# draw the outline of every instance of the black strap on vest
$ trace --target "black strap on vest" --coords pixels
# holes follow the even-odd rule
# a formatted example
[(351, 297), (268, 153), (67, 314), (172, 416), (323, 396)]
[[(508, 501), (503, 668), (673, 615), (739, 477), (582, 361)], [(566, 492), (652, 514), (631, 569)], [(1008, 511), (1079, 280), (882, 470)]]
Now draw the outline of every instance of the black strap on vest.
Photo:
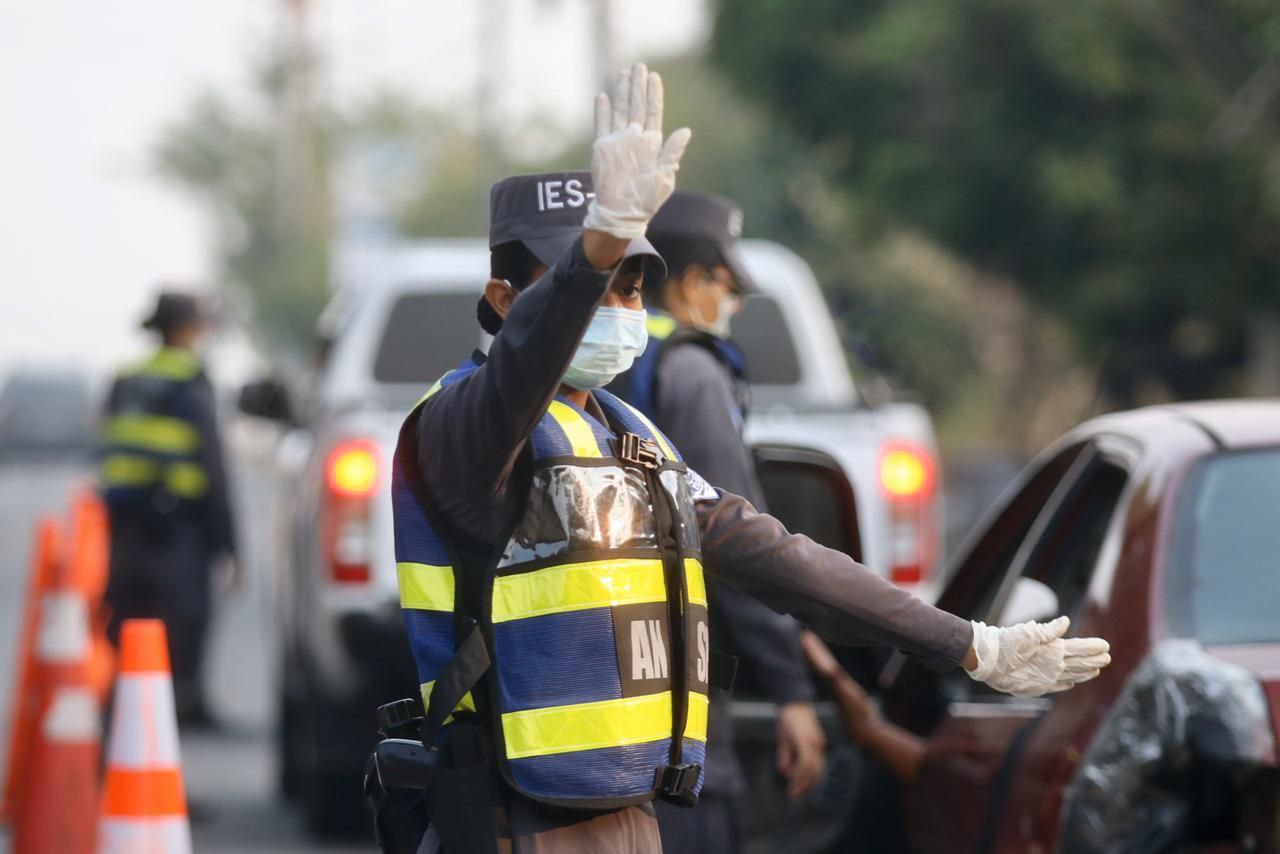
[(498, 854), (498, 829), (496, 812), (494, 759), (491, 753), (491, 738), (484, 723), (473, 715), (451, 726), (442, 747), (442, 766), (426, 796), (429, 821), (436, 829), (446, 853), (461, 852), (468, 854)]
[[(441, 761), (425, 794), (428, 816), (447, 852), (498, 854), (494, 761), (489, 728), (475, 715), (463, 715), (450, 726), (440, 747)], [(444, 724), (469, 691), (478, 685), (492, 663), (480, 627), (472, 617), (458, 615), (457, 635), (461, 637), (453, 655), (437, 676), (419, 733), (424, 747), (432, 748)], [(443, 527), (428, 498), (416, 460), (417, 417), (409, 417), (401, 428), (394, 461), (427, 519), (443, 539)], [(458, 553), (446, 540), (445, 545), (456, 571), (460, 568)]]
[(476, 686), (489, 668), (491, 663), (482, 632), (477, 624), (468, 618), (470, 629), (463, 640), (458, 644), (452, 657), (442, 669), (433, 688), (422, 726), (422, 740), (425, 745), (431, 745), (446, 720), (462, 701), (466, 694)]

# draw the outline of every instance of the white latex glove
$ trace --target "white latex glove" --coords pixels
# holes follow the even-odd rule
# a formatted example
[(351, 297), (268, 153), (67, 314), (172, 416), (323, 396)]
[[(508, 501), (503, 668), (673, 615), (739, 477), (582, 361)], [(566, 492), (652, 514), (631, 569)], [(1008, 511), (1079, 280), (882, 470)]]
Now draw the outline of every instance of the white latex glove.
[(1109, 644), (1101, 638), (1062, 639), (1071, 624), (1068, 617), (1062, 616), (1048, 623), (1026, 622), (1007, 628), (993, 627), (977, 621), (973, 622), (973, 645), (979, 665), (969, 673), (971, 678), (1018, 697), (1033, 697), (1064, 690), (1098, 675), (1101, 669), (1110, 663)]
[(592, 151), (592, 173), (595, 195), (588, 209), (583, 228), (597, 230), (627, 240), (643, 237), (650, 220), (675, 189), (675, 173), (692, 132), (687, 127), (676, 130), (664, 143), (662, 135), (663, 94), (662, 82), (658, 74), (649, 72), (644, 64), (638, 63), (629, 71), (620, 71), (615, 75), (613, 98), (603, 92), (597, 95), (595, 107), (596, 137)]

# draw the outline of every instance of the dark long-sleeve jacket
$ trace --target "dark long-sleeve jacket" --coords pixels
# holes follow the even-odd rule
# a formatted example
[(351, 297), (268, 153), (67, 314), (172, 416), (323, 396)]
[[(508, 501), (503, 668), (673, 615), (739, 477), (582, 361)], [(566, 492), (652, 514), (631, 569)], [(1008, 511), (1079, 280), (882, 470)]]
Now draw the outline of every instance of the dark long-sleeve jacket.
[[(519, 296), (493, 342), (485, 364), (470, 377), (443, 390), (424, 404), (419, 422), (418, 461), (429, 494), (454, 538), (481, 548), (496, 541), (525, 498), (515, 473), (528, 436), (546, 411), (596, 307), (607, 291), (612, 273), (592, 270), (578, 241), (543, 278)], [(823, 636), (837, 643), (880, 643), (894, 646), (939, 668), (954, 666), (964, 658), (972, 639), (971, 625), (906, 593), (839, 552), (822, 547), (805, 536), (789, 534), (778, 520), (756, 511), (746, 498), (721, 489), (716, 500), (700, 501), (697, 507), (705, 570), (783, 613), (791, 614)]]

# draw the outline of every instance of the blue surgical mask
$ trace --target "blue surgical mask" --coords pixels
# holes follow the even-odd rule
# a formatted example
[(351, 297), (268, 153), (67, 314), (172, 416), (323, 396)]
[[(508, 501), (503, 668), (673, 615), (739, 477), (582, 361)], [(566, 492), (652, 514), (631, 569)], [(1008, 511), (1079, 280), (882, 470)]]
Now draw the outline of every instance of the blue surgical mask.
[(636, 357), (644, 351), (648, 341), (647, 316), (644, 311), (620, 308), (600, 307), (596, 312), (583, 337), (562, 382), (573, 388), (584, 391), (602, 387), (630, 368)]

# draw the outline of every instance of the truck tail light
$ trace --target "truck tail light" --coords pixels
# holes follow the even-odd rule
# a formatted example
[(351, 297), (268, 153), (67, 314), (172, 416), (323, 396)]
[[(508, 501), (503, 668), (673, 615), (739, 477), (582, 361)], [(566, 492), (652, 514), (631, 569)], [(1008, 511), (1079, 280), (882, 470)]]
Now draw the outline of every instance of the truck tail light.
[(909, 442), (893, 441), (885, 445), (880, 455), (879, 480), (888, 502), (890, 522), (889, 556), (890, 560), (889, 579), (898, 584), (920, 584), (931, 569), (937, 553), (937, 532), (933, 514), (937, 482), (937, 467), (932, 452)]
[(935, 483), (935, 465), (931, 454), (922, 448), (904, 443), (890, 443), (883, 449), (880, 462), (880, 478), (882, 487), (891, 500), (900, 501), (920, 500), (932, 494)]
[(376, 493), (381, 481), (380, 460), (376, 444), (362, 439), (342, 441), (330, 451), (325, 464), (326, 499), (324, 505), (323, 534), (324, 557), (330, 581), (340, 584), (363, 584), (370, 580), (369, 516), (372, 496)]
[(379, 468), (376, 446), (371, 442), (364, 440), (348, 440), (339, 444), (330, 452), (326, 466), (327, 485), (334, 496), (345, 498), (369, 498), (374, 492), (378, 484)]

